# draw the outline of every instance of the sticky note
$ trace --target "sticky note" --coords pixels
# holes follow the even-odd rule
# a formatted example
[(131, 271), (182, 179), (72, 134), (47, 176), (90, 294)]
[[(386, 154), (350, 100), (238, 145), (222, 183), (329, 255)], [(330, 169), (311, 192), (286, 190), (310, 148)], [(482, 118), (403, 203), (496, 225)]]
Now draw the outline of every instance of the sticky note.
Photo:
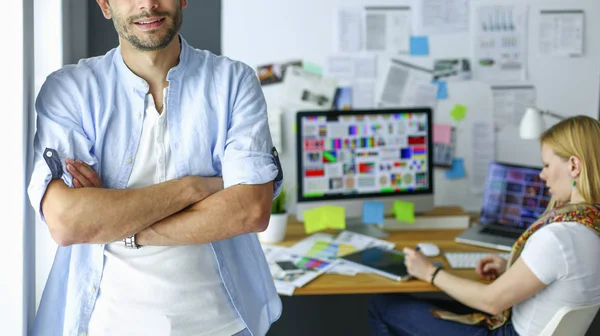
[(382, 224), (384, 221), (384, 202), (363, 202), (363, 224)]
[(445, 144), (451, 144), (452, 136), (452, 126), (447, 124), (437, 124), (437, 123), (433, 125), (433, 141), (434, 143)]
[(394, 213), (397, 221), (409, 223), (415, 223), (414, 207), (414, 203), (401, 201), (395, 201), (393, 208)]
[(458, 104), (453, 107), (453, 108), (450, 112), (451, 117), (456, 121), (459, 121), (465, 118), (467, 110), (467, 107), (463, 105)]
[(411, 36), (410, 41), (410, 55), (417, 56), (425, 56), (429, 55), (429, 46), (428, 37), (426, 36)]
[(460, 179), (464, 178), (466, 174), (465, 175), (464, 160), (461, 158), (454, 158), (452, 162), (451, 168), (445, 172), (446, 176), (446, 178), (451, 180), (456, 179)]
[(308, 72), (310, 72), (317, 75), (322, 75), (323, 71), (321, 67), (315, 64), (308, 62), (303, 62), (303, 69)]
[(439, 100), (444, 100), (448, 98), (448, 93), (447, 82), (445, 81), (438, 81), (437, 84), (438, 85), (437, 98)]
[(343, 207), (331, 206), (325, 206), (308, 210), (303, 213), (305, 232), (308, 234), (327, 229), (337, 229), (342, 230), (346, 228), (345, 217), (345, 212)]

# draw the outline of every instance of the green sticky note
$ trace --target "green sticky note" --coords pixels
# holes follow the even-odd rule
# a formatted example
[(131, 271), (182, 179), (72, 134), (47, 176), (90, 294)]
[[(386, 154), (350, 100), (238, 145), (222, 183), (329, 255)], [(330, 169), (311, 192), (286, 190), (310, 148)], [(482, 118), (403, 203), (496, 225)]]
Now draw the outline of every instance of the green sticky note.
[(323, 71), (321, 67), (315, 64), (308, 62), (303, 62), (303, 69), (308, 72), (321, 76), (322, 76), (323, 72)]
[(414, 207), (414, 203), (408, 202), (399, 201), (395, 201), (393, 208), (397, 221), (409, 223), (413, 224), (415, 221)]
[(303, 213), (305, 232), (308, 234), (327, 229), (337, 229), (342, 230), (346, 228), (344, 207), (328, 206), (321, 207), (308, 210)]
[(451, 117), (456, 121), (459, 121), (465, 118), (467, 110), (467, 107), (463, 105), (458, 104), (454, 106), (454, 107), (450, 112)]

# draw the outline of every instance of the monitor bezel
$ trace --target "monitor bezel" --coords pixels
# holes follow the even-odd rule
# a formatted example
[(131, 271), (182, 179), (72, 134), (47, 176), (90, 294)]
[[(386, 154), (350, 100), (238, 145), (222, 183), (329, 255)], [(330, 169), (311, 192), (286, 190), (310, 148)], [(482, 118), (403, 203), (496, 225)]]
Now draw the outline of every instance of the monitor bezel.
[[(297, 203), (333, 200), (345, 200), (362, 199), (405, 196), (416, 195), (433, 195), (434, 191), (433, 140), (433, 126), (432, 109), (424, 107), (417, 107), (415, 108), (356, 109), (350, 110), (308, 110), (298, 111), (296, 115), (296, 156), (297, 188)], [(427, 117), (427, 134), (429, 135), (427, 140), (428, 150), (427, 168), (428, 170), (428, 188), (424, 190), (406, 191), (402, 191), (386, 193), (370, 193), (342, 195), (325, 195), (321, 197), (312, 197), (308, 198), (303, 196), (302, 171), (303, 155), (301, 155), (302, 151), (303, 141), (302, 118), (312, 116), (335, 116), (370, 115), (393, 114), (396, 113), (425, 113)]]

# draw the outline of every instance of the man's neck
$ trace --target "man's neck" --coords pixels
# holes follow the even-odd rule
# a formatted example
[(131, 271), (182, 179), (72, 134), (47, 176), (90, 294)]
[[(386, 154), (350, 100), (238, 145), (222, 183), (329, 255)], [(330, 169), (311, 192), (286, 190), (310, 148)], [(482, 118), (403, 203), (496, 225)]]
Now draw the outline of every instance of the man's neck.
[(142, 51), (135, 49), (132, 45), (125, 41), (121, 41), (121, 50), (124, 62), (133, 73), (147, 81), (151, 87), (155, 86), (157, 89), (161, 89), (165, 84), (168, 71), (179, 63), (179, 59), (181, 47), (178, 36), (163, 49), (158, 51)]

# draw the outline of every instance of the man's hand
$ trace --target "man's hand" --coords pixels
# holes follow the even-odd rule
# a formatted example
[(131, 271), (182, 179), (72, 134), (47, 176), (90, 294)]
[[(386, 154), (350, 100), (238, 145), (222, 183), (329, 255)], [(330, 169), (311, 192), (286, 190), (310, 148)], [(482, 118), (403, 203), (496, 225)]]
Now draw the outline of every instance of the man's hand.
[(482, 278), (486, 280), (494, 280), (505, 272), (507, 263), (504, 259), (495, 254), (491, 254), (479, 260), (475, 270), (477, 274)]
[(84, 162), (80, 160), (73, 160), (67, 158), (66, 161), (67, 166), (67, 170), (73, 177), (73, 186), (76, 188), (89, 187), (100, 188), (104, 188), (102, 183), (97, 172)]

